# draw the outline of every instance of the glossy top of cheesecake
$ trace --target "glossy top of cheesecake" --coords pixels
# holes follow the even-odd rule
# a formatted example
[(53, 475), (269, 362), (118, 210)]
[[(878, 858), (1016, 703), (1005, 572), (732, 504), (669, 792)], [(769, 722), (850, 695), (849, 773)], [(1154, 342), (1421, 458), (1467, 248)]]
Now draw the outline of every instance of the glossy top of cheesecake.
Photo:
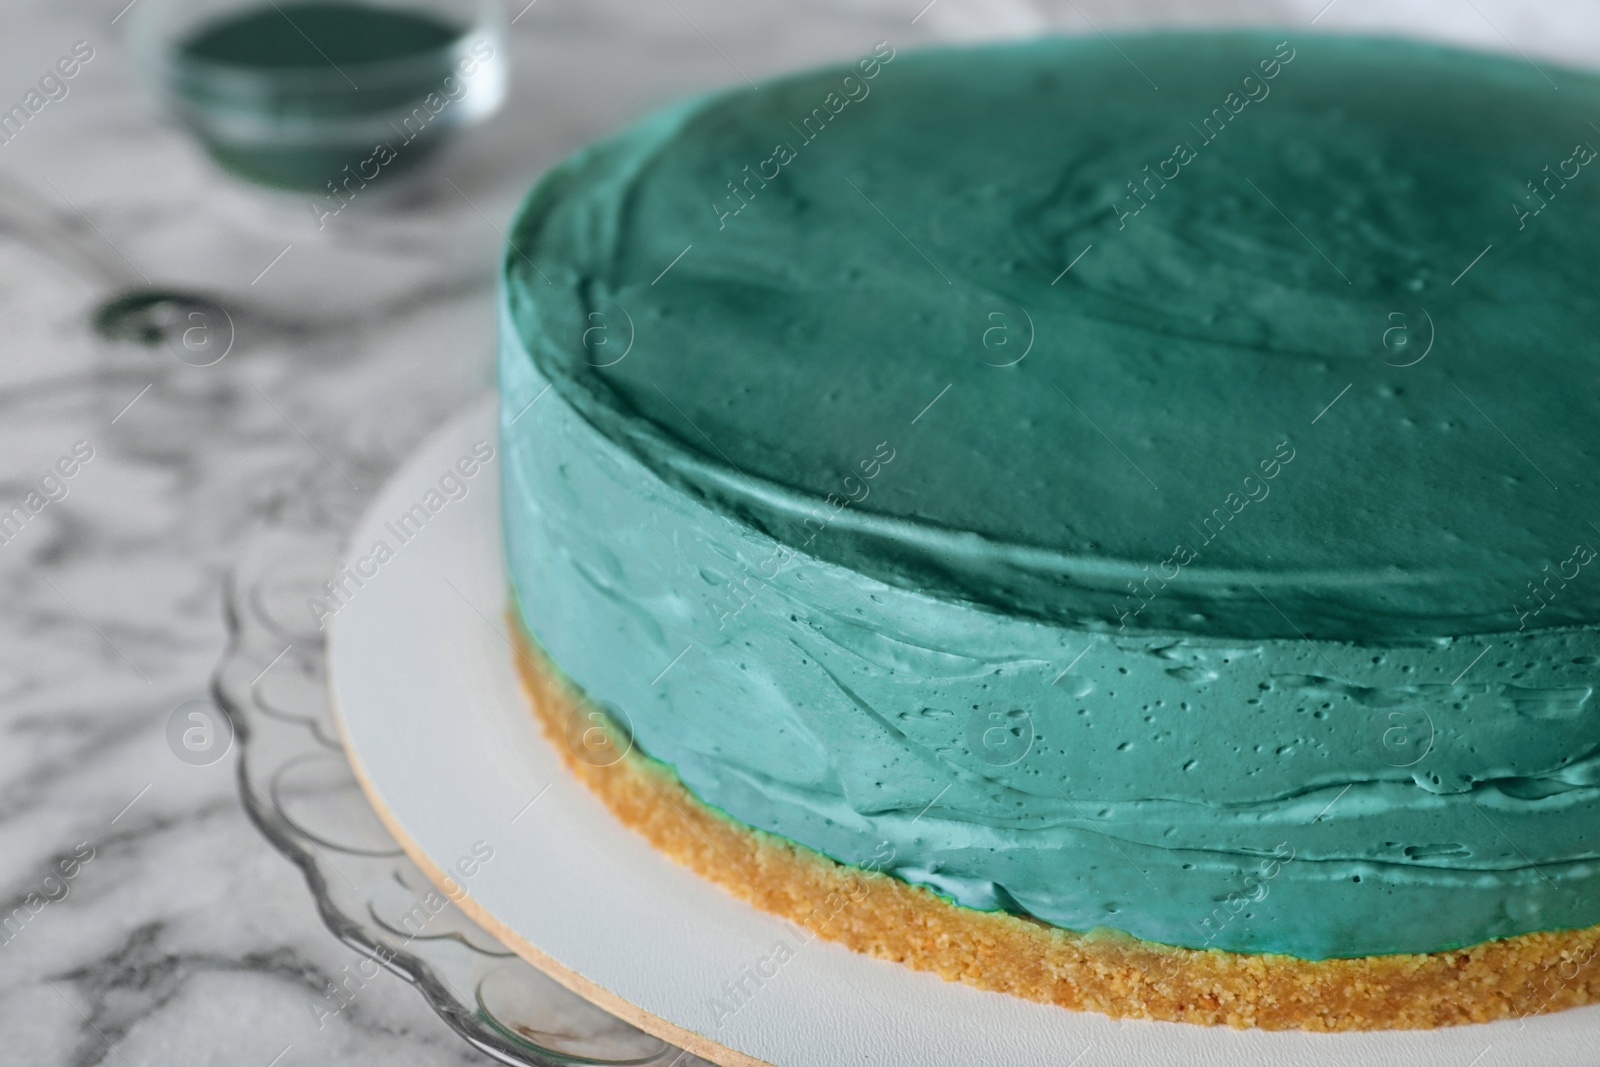
[[(1387, 641), (1568, 626), (1600, 618), (1600, 581), (1573, 580), (1600, 536), (1591, 524), (1600, 457), (1599, 197), (1588, 191), (1600, 81), (1559, 70), (1559, 92), (1529, 63), (1393, 41), (1232, 33), (1132, 36), (1123, 60), (1096, 39), (897, 55), (886, 45), (859, 65), (689, 103), (590, 149), (543, 184), (513, 241), (527, 256), (509, 261), (512, 309), (537, 361), (586, 418), (670, 481), (825, 559), (998, 609), (1094, 629)], [(890, 450), (896, 457), (882, 478), (862, 477)]]

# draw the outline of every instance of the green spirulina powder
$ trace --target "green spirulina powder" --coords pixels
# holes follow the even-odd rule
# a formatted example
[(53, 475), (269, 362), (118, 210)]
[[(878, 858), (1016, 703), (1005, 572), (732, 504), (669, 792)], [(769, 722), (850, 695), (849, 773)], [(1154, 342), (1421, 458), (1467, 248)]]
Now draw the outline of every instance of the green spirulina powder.
[(189, 117), (211, 155), (226, 169), (246, 179), (280, 187), (321, 190), (344, 175), (344, 169), (371, 158), (378, 140), (387, 144), (382, 170), (387, 173), (412, 167), (437, 147), (450, 124), (421, 103), (431, 94), (443, 100), (455, 74), (456, 47), (465, 28), (425, 12), (347, 3), (316, 2), (247, 8), (204, 24), (179, 44), (174, 57), (173, 83)]

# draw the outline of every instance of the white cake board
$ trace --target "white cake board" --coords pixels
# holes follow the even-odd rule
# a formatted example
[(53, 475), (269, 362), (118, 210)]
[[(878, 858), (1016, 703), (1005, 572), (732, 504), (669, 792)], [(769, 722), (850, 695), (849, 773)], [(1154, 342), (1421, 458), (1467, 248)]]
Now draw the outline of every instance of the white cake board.
[[(975, 1067), (981, 1065), (1240, 1067), (1352, 1067), (1403, 1063), (1410, 1067), (1495, 1067), (1509, 1063), (1589, 1066), (1600, 1061), (1600, 1005), (1526, 1020), (1431, 1031), (1329, 1035), (1230, 1030), (1169, 1023), (1117, 1021), (972, 989), (810, 938), (792, 924), (758, 911), (671, 862), (623, 826), (568, 773), (535, 722), (519, 688), (505, 621), (507, 587), (500, 541), (498, 459), (470, 480), (466, 497), (446, 504), (404, 545), (389, 527), (481, 440), (498, 447), (494, 399), (486, 397), (435, 435), (390, 482), (351, 538), (352, 566), (380, 540), (396, 551), (328, 622), (331, 683), (348, 753), (373, 805), (411, 857), (438, 883), (450, 871), (461, 906), (517, 953), (564, 984), (642, 1028), (724, 1065)], [(717, 998), (782, 941), (795, 952), (735, 1013), (718, 1021)], [(467, 877), (457, 866), (482, 841), (494, 855)]]

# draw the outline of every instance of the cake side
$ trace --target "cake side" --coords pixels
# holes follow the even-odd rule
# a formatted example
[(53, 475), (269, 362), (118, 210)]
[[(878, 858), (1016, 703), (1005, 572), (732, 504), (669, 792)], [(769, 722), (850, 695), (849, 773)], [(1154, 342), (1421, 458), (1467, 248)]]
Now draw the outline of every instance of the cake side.
[(850, 867), (779, 837), (743, 825), (699, 801), (670, 768), (642, 753), (618, 724), (600, 717), (529, 638), (514, 611), (507, 620), (515, 639), (518, 673), (533, 713), (566, 765), (618, 819), (666, 855), (740, 899), (851, 949), (982, 989), (1103, 1015), (1273, 1030), (1341, 1031), (1432, 1028), (1541, 1014), (1600, 1001), (1600, 928), (1527, 934), (1448, 952), (1309, 961), (1288, 956), (1174, 948), (1103, 930), (1080, 935), (1015, 915), (974, 911), (881, 872), (893, 854), (881, 853), (874, 867)]

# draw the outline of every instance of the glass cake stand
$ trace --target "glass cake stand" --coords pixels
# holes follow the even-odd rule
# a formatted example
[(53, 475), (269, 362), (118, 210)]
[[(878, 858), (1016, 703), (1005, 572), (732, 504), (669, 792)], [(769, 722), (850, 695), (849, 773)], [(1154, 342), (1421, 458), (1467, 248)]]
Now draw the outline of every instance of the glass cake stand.
[(326, 645), (305, 605), (335, 568), (348, 509), (314, 508), (263, 532), (248, 545), (228, 578), (226, 608), (230, 640), (213, 678), (213, 698), (229, 719), (238, 748), (237, 775), (243, 806), (266, 840), (300, 869), (324, 923), (336, 937), (368, 959), (412, 984), (441, 1019), (471, 1045), (503, 1064), (550, 1066), (573, 1064), (710, 1067), (708, 1062), (623, 1022), (569, 991), (505, 948), (439, 893), (390, 836), (366, 801), (347, 763), (332, 716), (326, 677)]

